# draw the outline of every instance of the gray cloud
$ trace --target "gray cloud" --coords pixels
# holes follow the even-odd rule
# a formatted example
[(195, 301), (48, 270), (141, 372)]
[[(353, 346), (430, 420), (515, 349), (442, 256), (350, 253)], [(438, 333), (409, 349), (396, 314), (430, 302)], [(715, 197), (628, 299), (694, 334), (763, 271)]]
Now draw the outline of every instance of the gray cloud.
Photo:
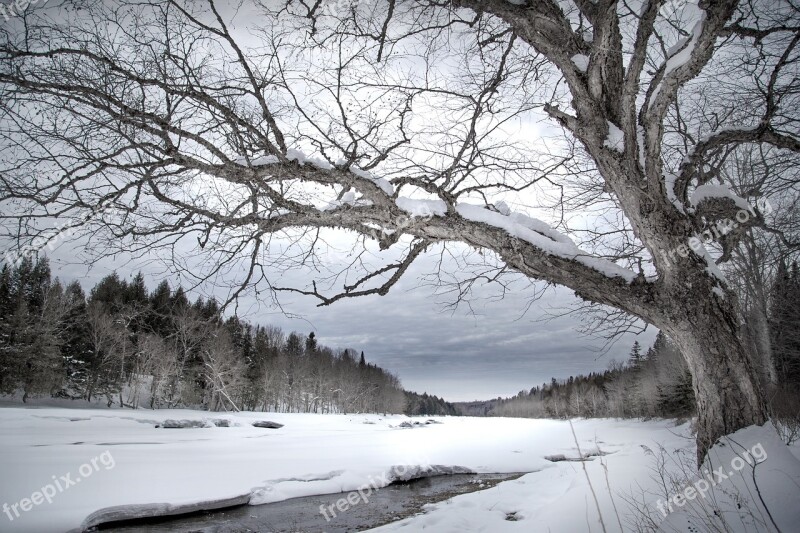
[[(303, 318), (290, 318), (250, 295), (240, 302), (239, 314), (254, 323), (278, 325), (286, 331), (315, 332), (320, 342), (335, 348), (351, 348), (365, 351), (366, 359), (396, 373), (407, 389), (442, 396), (451, 401), (482, 399), (511, 395), (555, 378), (605, 369), (612, 359), (626, 359), (634, 339), (632, 335), (625, 336), (606, 354), (599, 353), (604, 342), (578, 333), (581, 317), (574, 315), (544, 320), (548, 312), (577, 301), (569, 289), (551, 288), (525, 313), (533, 293), (531, 288), (510, 291), (499, 302), (491, 299), (498, 294), (497, 288), (485, 287), (476, 290), (470, 302), (472, 310), (463, 306), (454, 311), (443, 311), (443, 302), (430, 287), (419, 287), (419, 279), (431, 265), (424, 262), (421, 266), (414, 266), (400, 284), (387, 295), (343, 300), (329, 307), (316, 307), (316, 301), (307, 297), (294, 296), (280, 299), (284, 309)], [(153, 287), (164, 274), (157, 262), (103, 259), (88, 266), (74, 259), (72, 247), (60, 247), (51, 257), (54, 273), (65, 279), (78, 279), (87, 289), (114, 269), (125, 279), (141, 268)], [(280, 275), (283, 283), (308, 279), (306, 273), (284, 274)], [(651, 328), (638, 338), (645, 347), (652, 342), (656, 332)]]

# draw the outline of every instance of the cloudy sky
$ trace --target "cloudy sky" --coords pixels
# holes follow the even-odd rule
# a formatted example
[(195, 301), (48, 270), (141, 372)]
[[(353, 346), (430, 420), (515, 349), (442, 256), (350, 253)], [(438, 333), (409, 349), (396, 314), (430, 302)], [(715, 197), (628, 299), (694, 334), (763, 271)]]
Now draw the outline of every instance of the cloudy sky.
[[(451, 300), (420, 282), (432, 260), (430, 256), (413, 267), (388, 295), (343, 300), (327, 307), (316, 307), (316, 301), (305, 296), (281, 297), (284, 310), (302, 318), (289, 317), (265, 301), (250, 296), (241, 300), (238, 314), (255, 323), (277, 325), (287, 331), (314, 332), (321, 343), (336, 348), (351, 348), (364, 351), (367, 360), (396, 373), (406, 389), (438, 395), (450, 401), (465, 401), (511, 395), (549, 380), (606, 368), (612, 359), (625, 360), (634, 339), (648, 347), (655, 335), (653, 327), (638, 336), (625, 335), (608, 351), (603, 351), (604, 341), (579, 333), (583, 316), (575, 314), (553, 318), (578, 301), (568, 289), (550, 287), (530, 306), (535, 289), (522, 282), (511, 285), (511, 290), (500, 301), (497, 288), (483, 287), (471, 298), (469, 306), (463, 305), (454, 310), (445, 307)], [(88, 266), (74, 255), (75, 246), (67, 242), (50, 254), (54, 274), (66, 279), (78, 279), (87, 289), (114, 269), (124, 278), (130, 278), (139, 268), (145, 273), (151, 288), (164, 277), (157, 262), (120, 258), (95, 261)]]

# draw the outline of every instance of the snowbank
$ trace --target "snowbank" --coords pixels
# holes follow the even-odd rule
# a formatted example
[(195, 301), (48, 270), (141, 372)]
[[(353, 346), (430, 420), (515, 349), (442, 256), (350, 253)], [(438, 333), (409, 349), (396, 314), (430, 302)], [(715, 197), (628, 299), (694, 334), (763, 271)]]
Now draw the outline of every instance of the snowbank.
[[(247, 500), (253, 505), (302, 496), (351, 491), (373, 482), (382, 487), (397, 479), (452, 472), (502, 473), (532, 472), (516, 480), (430, 507), (427, 514), (384, 527), (414, 532), (427, 526), (436, 531), (530, 531), (533, 523), (537, 530), (570, 531), (601, 530), (584, 468), (595, 490), (608, 532), (619, 530), (614, 505), (622, 517), (627, 511), (624, 494), (646, 494), (643, 503), (655, 513), (657, 483), (651, 477), (655, 449), (680, 450), (693, 457), (694, 443), (686, 425), (675, 427), (668, 421), (575, 420), (574, 427), (581, 450), (578, 454), (570, 425), (567, 421), (517, 419), (436, 417), (438, 423), (401, 427), (409, 418), (403, 416), (222, 413), (182, 410), (112, 410), (41, 408), (0, 408), (0, 504), (17, 505), (18, 517), (0, 516), (0, 531), (45, 533), (78, 530), (109, 517), (172, 512)], [(18, 503), (66, 474), (74, 479), (101, 453), (110, 459), (77, 482), (26, 512)], [(768, 445), (772, 470), (791, 471), (793, 457), (760, 433), (753, 437)], [(156, 428), (169, 420), (199, 421), (178, 429)], [(785, 492), (786, 483), (779, 480), (762, 488), (771, 494)], [(267, 430), (251, 425), (264, 419), (284, 426)], [(586, 457), (585, 462), (551, 460), (559, 454), (569, 458)], [(227, 419), (228, 427), (206, 422)]]

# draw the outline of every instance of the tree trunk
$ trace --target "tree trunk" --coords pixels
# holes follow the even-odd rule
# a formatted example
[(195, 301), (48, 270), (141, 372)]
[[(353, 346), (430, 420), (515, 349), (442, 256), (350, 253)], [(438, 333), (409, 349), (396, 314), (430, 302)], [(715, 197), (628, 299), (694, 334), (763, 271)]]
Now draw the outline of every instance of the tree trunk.
[(749, 339), (752, 345), (754, 360), (760, 367), (762, 377), (764, 385), (768, 388), (777, 384), (777, 378), (775, 365), (772, 356), (772, 351), (766, 304), (764, 300), (759, 302), (755, 302), (748, 316), (747, 330)]
[(665, 329), (684, 355), (691, 372), (698, 413), (697, 432), (697, 458), (699, 467), (711, 446), (720, 438), (747, 426), (764, 424), (768, 419), (768, 412), (761, 385), (749, 355), (735, 314), (730, 314), (728, 306), (718, 304), (716, 295), (710, 300), (695, 298), (684, 306), (686, 314), (683, 320)]

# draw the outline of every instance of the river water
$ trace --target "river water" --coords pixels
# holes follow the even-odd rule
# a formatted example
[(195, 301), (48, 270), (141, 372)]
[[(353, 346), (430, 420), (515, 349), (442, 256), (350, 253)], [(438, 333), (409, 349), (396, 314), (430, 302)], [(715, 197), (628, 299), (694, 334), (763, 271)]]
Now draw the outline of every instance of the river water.
[[(425, 504), (438, 502), (457, 495), (487, 489), (503, 481), (515, 479), (523, 474), (457, 474), (431, 477), (393, 484), (372, 492), (367, 501), (359, 497), (356, 503), (343, 512), (336, 510), (336, 502), (349, 494), (342, 493), (296, 498), (274, 503), (255, 506), (248, 505), (208, 512), (200, 512), (185, 516), (160, 519), (149, 519), (102, 525), (95, 530), (131, 533), (169, 532), (190, 533), (224, 533), (267, 532), (339, 533), (361, 531), (405, 518), (421, 512)], [(327, 510), (327, 521), (321, 510), (321, 506)]]

